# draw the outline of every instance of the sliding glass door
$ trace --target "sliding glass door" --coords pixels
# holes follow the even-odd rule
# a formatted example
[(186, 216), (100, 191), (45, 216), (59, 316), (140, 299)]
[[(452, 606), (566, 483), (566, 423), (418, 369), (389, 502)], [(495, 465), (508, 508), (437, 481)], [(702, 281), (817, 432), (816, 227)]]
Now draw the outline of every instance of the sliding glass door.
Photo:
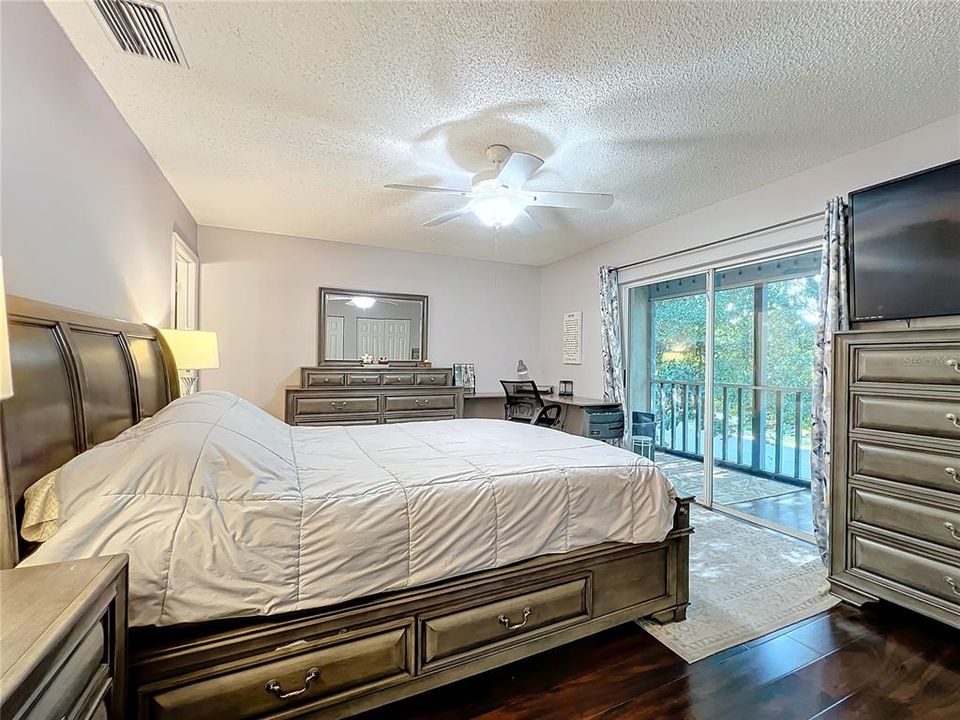
[(813, 531), (810, 507), (810, 443), (813, 352), (819, 284), (819, 250), (786, 257), (730, 267), (712, 268), (703, 273), (627, 288), (627, 330), (628, 408), (632, 422), (632, 448), (641, 453), (646, 447), (681, 493), (695, 495), (699, 501), (795, 534), (807, 535)]
[(705, 440), (705, 393), (708, 311), (707, 274), (699, 274), (629, 289), (628, 299), (631, 324), (628, 334), (628, 403), (632, 424), (632, 445), (635, 451), (659, 462), (682, 494), (705, 498), (706, 487), (702, 460)]

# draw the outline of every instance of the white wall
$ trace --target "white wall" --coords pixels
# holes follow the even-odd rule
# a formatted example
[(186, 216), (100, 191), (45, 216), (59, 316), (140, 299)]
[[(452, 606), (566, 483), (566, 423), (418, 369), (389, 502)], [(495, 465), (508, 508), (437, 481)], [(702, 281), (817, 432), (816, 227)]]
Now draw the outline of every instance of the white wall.
[(170, 315), (172, 234), (176, 230), (190, 246), (196, 247), (197, 224), (42, 2), (1, 2), (0, 7), (0, 84), (2, 88), (2, 174), (0, 184), (2, 254), (4, 258), (6, 289), (10, 293), (91, 312), (161, 325), (168, 323)]
[[(600, 265), (619, 265), (655, 257), (664, 253), (700, 246), (711, 241), (749, 231), (822, 210), (828, 198), (960, 157), (960, 114), (945, 119), (784, 179), (686, 214), (542, 268), (541, 285), (540, 369), (545, 379), (573, 379), (577, 395), (602, 396), (599, 307), (597, 270)], [(561, 322), (563, 313), (583, 309), (583, 364), (579, 366), (561, 365)], [(774, 240), (759, 238), (754, 247)], [(678, 268), (690, 259), (676, 261)]]
[(201, 266), (201, 328), (218, 332), (221, 369), (201, 372), (202, 388), (231, 390), (282, 418), (283, 388), (298, 381), (298, 368), (316, 364), (318, 287), (323, 286), (429, 295), (429, 359), (437, 367), (459, 362), (475, 363), (479, 391), (496, 390), (500, 379), (514, 377), (518, 358), (522, 358), (535, 370), (539, 347), (539, 268), (204, 226), (199, 231)]

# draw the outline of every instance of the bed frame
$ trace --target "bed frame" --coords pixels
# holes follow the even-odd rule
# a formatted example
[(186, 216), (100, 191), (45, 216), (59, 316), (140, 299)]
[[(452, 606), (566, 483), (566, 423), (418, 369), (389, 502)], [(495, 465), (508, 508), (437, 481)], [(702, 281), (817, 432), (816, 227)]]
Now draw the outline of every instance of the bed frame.
[[(661, 622), (683, 620), (688, 604), (689, 498), (678, 499), (672, 530), (663, 542), (638, 545), (609, 543), (564, 554), (542, 556), (512, 565), (310, 611), (265, 618), (229, 620), (161, 628), (136, 628), (129, 633), (131, 692), (128, 716), (144, 719), (342, 718), (491, 669), (634, 619), (649, 617)], [(176, 368), (161, 335), (151, 326), (118, 321), (8, 296), (14, 396), (0, 404), (0, 471), (0, 567), (11, 567), (32, 550), (17, 538), (24, 490), (36, 480), (92, 446), (112, 438), (178, 397)]]

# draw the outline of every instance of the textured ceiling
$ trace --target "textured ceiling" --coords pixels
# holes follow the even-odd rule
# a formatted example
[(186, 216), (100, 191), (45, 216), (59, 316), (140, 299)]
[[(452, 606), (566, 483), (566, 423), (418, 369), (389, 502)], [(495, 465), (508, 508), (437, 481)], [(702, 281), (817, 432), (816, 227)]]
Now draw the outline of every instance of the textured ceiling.
[[(960, 3), (910, 2), (752, 3), (432, 2), (166, 2), (190, 67), (182, 68), (123, 54), (111, 45), (86, 2), (47, 2), (56, 17), (199, 223), (342, 241), (527, 263), (544, 264), (904, 132), (960, 110)], [(617, 200), (608, 212), (534, 209), (543, 229), (529, 234), (505, 228), (498, 247), (493, 231), (469, 217), (430, 229), (419, 224), (463, 202), (455, 196), (415, 195), (382, 188), (388, 181), (468, 187), (471, 174), (487, 167), (483, 149), (499, 142), (547, 159), (530, 188), (610, 192)]]

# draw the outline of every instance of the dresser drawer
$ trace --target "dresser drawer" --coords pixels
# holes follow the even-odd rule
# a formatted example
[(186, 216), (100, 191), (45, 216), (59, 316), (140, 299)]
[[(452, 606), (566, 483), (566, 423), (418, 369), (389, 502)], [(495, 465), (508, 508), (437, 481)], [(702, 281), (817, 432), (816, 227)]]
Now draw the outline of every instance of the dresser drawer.
[(345, 384), (346, 375), (342, 372), (310, 372), (305, 375), (303, 383), (304, 387), (313, 388), (311, 387), (342, 386)]
[(852, 551), (852, 567), (858, 571), (874, 577), (884, 579), (960, 606), (960, 563), (952, 564), (926, 557), (913, 551), (906, 551), (875, 540), (853, 534), (851, 539)]
[(942, 508), (894, 497), (860, 488), (852, 489), (850, 520), (917, 538), (960, 550), (960, 510)]
[(912, 383), (960, 386), (960, 343), (931, 346), (921, 346), (910, 348), (875, 348), (865, 347), (855, 348), (854, 367), (854, 382)]
[(452, 410), (456, 409), (456, 397), (454, 394), (432, 395), (385, 396), (385, 412)]
[(306, 419), (299, 416), (308, 415), (353, 414), (366, 413), (377, 413), (379, 408), (379, 396), (349, 397), (328, 396), (320, 397), (296, 397), (294, 410), (298, 420)]
[(385, 385), (413, 386), (415, 383), (415, 373), (384, 373), (382, 383)]
[(354, 416), (349, 415), (345, 416), (338, 415), (322, 416), (312, 415), (299, 418), (295, 418), (292, 424), (298, 427), (319, 427), (342, 426), (366, 426), (379, 424), (379, 415), (373, 414), (364, 414), (366, 415)]
[(590, 613), (589, 585), (588, 578), (583, 577), (545, 588), (510, 596), (455, 612), (421, 619), (421, 661), (425, 668), (449, 658), (482, 653), (496, 647), (521, 641), (525, 635), (558, 626), (578, 623), (589, 619)]
[(960, 395), (955, 399), (939, 399), (919, 397), (892, 397), (876, 395), (854, 394), (853, 430), (875, 430), (950, 439), (960, 439)]
[(285, 717), (299, 709), (306, 710), (346, 699), (352, 695), (381, 688), (409, 678), (411, 673), (412, 623), (384, 630), (373, 629), (367, 637), (331, 644), (271, 662), (262, 657), (258, 666), (234, 671), (155, 694), (149, 700), (149, 717), (158, 720), (213, 720), (223, 718), (235, 720), (258, 718), (283, 712)]
[(390, 424), (444, 420), (451, 420), (456, 419), (456, 414), (454, 411), (442, 412), (426, 412), (414, 414), (395, 414), (385, 416), (385, 423)]
[(949, 492), (960, 492), (960, 454), (954, 456), (939, 453), (906, 449), (856, 441), (852, 446), (852, 471), (854, 475), (897, 481)]
[(346, 386), (376, 386), (380, 384), (380, 379), (381, 377), (379, 373), (347, 373), (346, 378)]
[(440, 386), (444, 386), (449, 384), (447, 372), (434, 372), (432, 373), (416, 373), (416, 385)]
[(86, 634), (72, 653), (47, 684), (36, 701), (24, 716), (25, 720), (43, 720), (66, 717), (72, 719), (79, 716), (82, 704), (81, 700), (93, 683), (102, 686), (100, 696), (102, 696), (108, 674), (108, 666), (105, 662), (105, 637), (103, 624), (98, 622)]

